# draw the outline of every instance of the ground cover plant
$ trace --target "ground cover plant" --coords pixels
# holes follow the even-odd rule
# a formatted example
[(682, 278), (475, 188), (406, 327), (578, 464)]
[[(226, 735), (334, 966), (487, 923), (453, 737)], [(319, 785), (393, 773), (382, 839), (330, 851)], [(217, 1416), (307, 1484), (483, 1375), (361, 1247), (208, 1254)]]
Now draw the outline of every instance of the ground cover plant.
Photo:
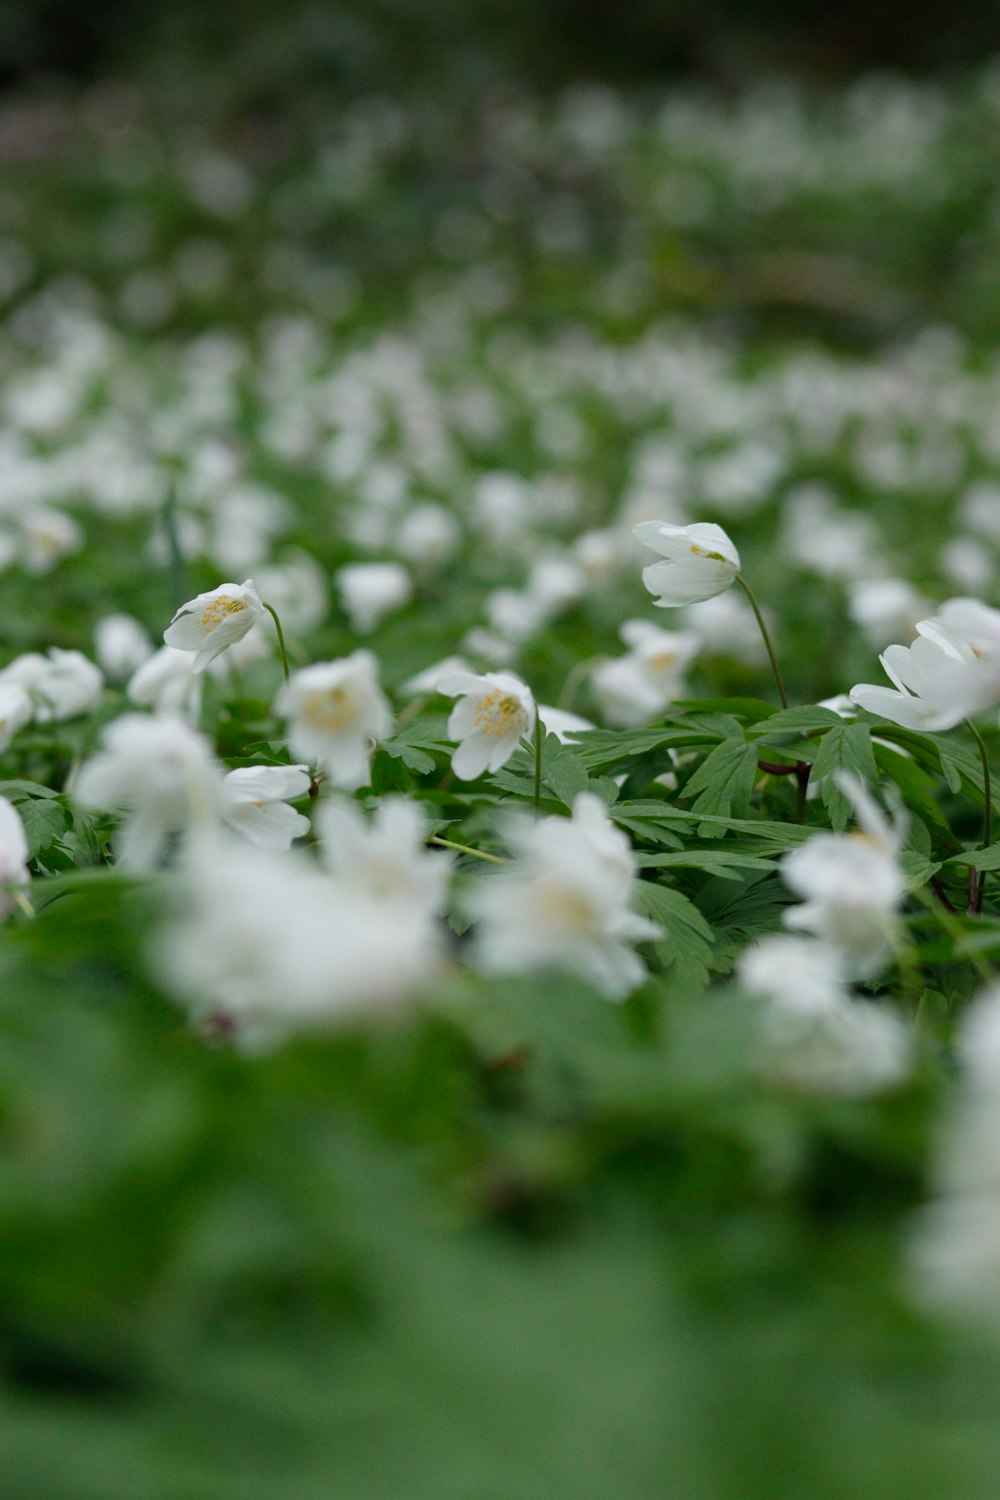
[(469, 114), (371, 96), (331, 114), (308, 99), (280, 122), (207, 92), (197, 125), (122, 85), (10, 103), (0, 124), (11, 166), (0, 203), (0, 990), (0, 1335), (4, 1492), (14, 1496), (527, 1500), (531, 1497), (983, 1496), (995, 1489), (1000, 1274), (998, 761), (1000, 484), (995, 73), (956, 92), (872, 79), (823, 104), (774, 87), (735, 100), (575, 89), (548, 103), (498, 92)]

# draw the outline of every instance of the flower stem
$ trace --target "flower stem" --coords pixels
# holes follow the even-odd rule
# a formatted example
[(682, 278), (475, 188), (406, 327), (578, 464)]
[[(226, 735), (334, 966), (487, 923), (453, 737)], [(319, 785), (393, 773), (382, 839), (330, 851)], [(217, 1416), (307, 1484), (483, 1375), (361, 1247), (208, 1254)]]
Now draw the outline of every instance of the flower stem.
[(462, 853), (486, 861), (499, 864), (505, 864), (509, 862), (502, 857), (490, 854), (436, 835), (432, 835), (427, 839), (428, 843)]
[(266, 601), (261, 601), (265, 610), (272, 616), (276, 627), (281, 663), (285, 681), (289, 681), (290, 673), (288, 656), (282, 627), (276, 610)]
[(743, 589), (749, 601), (757, 622), (769, 659), (782, 707), (787, 709), (789, 705), (787, 696), (773, 646), (766, 625), (754, 594), (748, 583), (741, 574), (737, 573), (734, 579)]
[[(991, 844), (992, 825), (991, 774), (987, 747), (981, 734), (971, 720), (965, 720), (966, 724), (978, 747), (983, 771), (984, 795), (983, 850), (987, 849)], [(978, 881), (974, 881), (970, 871), (969, 914), (976, 915), (981, 913), (986, 879), (986, 870), (980, 872)]]
[(540, 817), (541, 811), (542, 776), (543, 756), (543, 744), (545, 733), (544, 725), (536, 702), (535, 711), (534, 758), (534, 808), (536, 817)]

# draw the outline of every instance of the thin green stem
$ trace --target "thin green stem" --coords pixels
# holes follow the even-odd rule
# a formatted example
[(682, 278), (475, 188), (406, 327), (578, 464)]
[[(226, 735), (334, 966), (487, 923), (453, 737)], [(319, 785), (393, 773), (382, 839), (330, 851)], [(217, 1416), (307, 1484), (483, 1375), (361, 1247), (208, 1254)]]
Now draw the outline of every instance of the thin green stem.
[(498, 864), (505, 864), (509, 862), (505, 858), (477, 850), (471, 847), (433, 834), (426, 841), (431, 844), (475, 857), (481, 860)]
[(266, 601), (261, 601), (265, 610), (272, 616), (276, 627), (281, 663), (285, 681), (289, 681), (290, 673), (289, 661), (282, 627), (276, 610)]
[(536, 703), (535, 711), (534, 758), (534, 806), (536, 818), (541, 815), (542, 776), (543, 760), (543, 746), (545, 731), (540, 712)]
[[(966, 724), (978, 747), (983, 771), (984, 795), (983, 850), (989, 848), (991, 842), (992, 826), (991, 775), (988, 752), (985, 742), (981, 734), (971, 720), (965, 720)], [(986, 878), (985, 870), (980, 873), (978, 881), (974, 885), (970, 880), (969, 914), (981, 914)]]
[(744, 577), (737, 573), (735, 580), (743, 589), (749, 601), (757, 622), (769, 659), (782, 707), (787, 709), (789, 704), (780, 670), (768, 630), (754, 594)]

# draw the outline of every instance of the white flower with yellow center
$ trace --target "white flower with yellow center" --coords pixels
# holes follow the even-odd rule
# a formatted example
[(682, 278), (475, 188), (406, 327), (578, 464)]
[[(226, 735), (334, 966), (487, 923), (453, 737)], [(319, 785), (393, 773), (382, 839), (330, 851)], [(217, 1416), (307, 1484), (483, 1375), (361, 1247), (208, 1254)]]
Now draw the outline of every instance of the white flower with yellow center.
[(447, 729), (448, 737), (459, 742), (452, 759), (453, 772), (460, 780), (473, 780), (488, 770), (496, 771), (506, 763), (524, 738), (530, 736), (535, 726), (536, 708), (530, 689), (517, 676), (501, 673), (474, 674), (460, 671), (441, 677), (436, 691), (458, 700), (449, 718)]
[(185, 651), (196, 653), (193, 666), (194, 672), (200, 672), (225, 649), (246, 636), (263, 612), (264, 607), (251, 579), (241, 584), (224, 583), (213, 590), (200, 594), (179, 608), (163, 636), (166, 645)]
[(633, 527), (633, 534), (642, 545), (659, 554), (662, 560), (643, 569), (643, 580), (650, 593), (660, 596), (654, 600), (658, 608), (678, 607), (706, 600), (724, 592), (734, 581), (740, 569), (740, 556), (733, 542), (721, 527), (706, 522), (680, 526), (658, 521), (645, 521)]
[(367, 783), (373, 743), (389, 734), (392, 724), (392, 712), (379, 684), (378, 663), (371, 651), (359, 650), (344, 659), (315, 664), (293, 673), (276, 698), (276, 711), (287, 720), (289, 744), (293, 752), (304, 760), (317, 763), (335, 785), (353, 790)]
[(512, 822), (508, 836), (519, 857), (503, 872), (479, 880), (470, 905), (479, 922), (474, 952), (481, 967), (495, 973), (522, 972), (558, 967), (572, 969), (611, 1000), (620, 1000), (645, 980), (647, 970), (630, 945), (661, 936), (661, 929), (629, 908), (633, 889), (634, 861), (628, 839), (612, 824), (602, 803), (592, 794), (582, 793), (575, 799), (572, 818), (550, 817), (537, 822)]

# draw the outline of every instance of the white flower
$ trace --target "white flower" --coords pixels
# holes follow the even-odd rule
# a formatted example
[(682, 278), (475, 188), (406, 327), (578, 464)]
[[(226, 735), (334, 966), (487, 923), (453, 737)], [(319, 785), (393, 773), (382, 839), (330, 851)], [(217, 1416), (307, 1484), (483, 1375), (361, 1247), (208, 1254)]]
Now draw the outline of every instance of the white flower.
[(616, 726), (633, 727), (650, 723), (662, 715), (666, 708), (684, 693), (683, 673), (698, 648), (698, 639), (692, 633), (666, 632), (648, 621), (626, 621), (619, 632), (632, 650), (625, 656), (599, 663), (591, 673), (591, 686), (605, 719)]
[(138, 668), (126, 686), (126, 694), (130, 701), (142, 707), (152, 707), (156, 713), (183, 717), (196, 723), (200, 714), (202, 694), (202, 677), (195, 672), (191, 654), (169, 646), (163, 646)]
[(634, 863), (628, 839), (614, 827), (599, 799), (584, 792), (575, 799), (572, 819), (554, 818), (511, 824), (511, 841), (520, 856), (506, 871), (480, 879), (470, 905), (479, 922), (474, 953), (479, 964), (490, 972), (521, 972), (554, 966), (572, 969), (611, 1000), (620, 1000), (645, 980), (647, 970), (630, 945), (659, 937), (659, 927), (630, 910)]
[(857, 779), (841, 775), (837, 781), (854, 806), (863, 831), (849, 834), (819, 833), (782, 857), (781, 870), (784, 881), (804, 903), (786, 910), (782, 919), (787, 927), (812, 933), (837, 950), (855, 977), (871, 977), (886, 959), (895, 934), (898, 909), (905, 891), (905, 878), (898, 862), (907, 827), (901, 816), (891, 825)]
[(221, 789), (221, 815), (228, 825), (258, 847), (280, 850), (288, 850), (293, 840), (304, 836), (310, 829), (309, 819), (289, 806), (289, 801), (304, 797), (310, 789), (311, 777), (307, 766), (256, 766), (235, 769), (224, 776)]
[[(1000, 633), (990, 641), (989, 617), (999, 614), (971, 601), (953, 601), (954, 607), (946, 605), (936, 618), (918, 623), (918, 637), (909, 648), (891, 644), (879, 658), (894, 687), (865, 684), (856, 685), (849, 694), (853, 702), (872, 713), (907, 728), (929, 732), (944, 731), (1000, 700)], [(979, 631), (982, 647), (974, 647), (956, 625)]]
[(133, 616), (126, 614), (112, 614), (99, 621), (95, 633), (95, 644), (97, 660), (105, 674), (113, 681), (121, 681), (134, 674), (153, 653), (153, 647), (143, 626)]
[(24, 827), (20, 815), (7, 799), (0, 797), (0, 922), (6, 918), (17, 903), (8, 887), (26, 884), (30, 878), (27, 866), (28, 848)]
[(420, 806), (401, 797), (387, 798), (371, 820), (366, 820), (356, 802), (325, 801), (317, 812), (316, 824), (324, 864), (345, 888), (382, 903), (397, 901), (433, 916), (443, 912), (452, 859), (443, 852), (431, 853), (426, 850), (426, 820)]
[(6, 750), (19, 730), (29, 723), (33, 714), (33, 705), (27, 692), (22, 685), (14, 681), (4, 681), (0, 678), (0, 753)]
[(225, 649), (246, 636), (263, 612), (263, 606), (252, 581), (247, 579), (243, 584), (223, 583), (213, 590), (201, 594), (180, 607), (164, 633), (163, 639), (168, 646), (195, 653), (194, 670), (200, 672)]
[(659, 521), (646, 521), (634, 527), (633, 534), (642, 545), (659, 554), (664, 559), (643, 569), (643, 580), (650, 593), (660, 596), (655, 600), (657, 607), (677, 607), (702, 601), (721, 593), (732, 584), (740, 569), (740, 555), (726, 532), (716, 525), (702, 522), (682, 527)]
[(203, 846), (185, 869), (185, 908), (156, 938), (150, 955), (156, 976), (187, 1007), (196, 1023), (251, 1050), (272, 1046), (292, 1034), (341, 1026), (396, 1008), (415, 997), (440, 969), (442, 959), (440, 926), (407, 902), (379, 903), (363, 898), (294, 853), (266, 852), (222, 840), (217, 847)]
[(1000, 1192), (949, 1194), (929, 1204), (917, 1218), (907, 1256), (910, 1285), (917, 1300), (939, 1313), (963, 1314), (980, 1324), (985, 1316), (995, 1327), (1000, 1317)]
[(308, 632), (324, 622), (329, 608), (326, 576), (314, 558), (303, 552), (297, 552), (284, 562), (258, 569), (256, 579), (259, 594), (275, 608), (286, 632)]
[(461, 541), (460, 527), (454, 516), (442, 506), (432, 503), (424, 503), (413, 508), (403, 520), (399, 528), (398, 545), (400, 554), (421, 568), (431, 568), (443, 565), (453, 556)]
[(386, 615), (406, 604), (412, 595), (412, 586), (408, 573), (400, 564), (392, 562), (350, 564), (339, 569), (335, 576), (342, 603), (353, 629), (358, 633), (367, 634), (374, 630)]
[(84, 542), (84, 534), (76, 522), (63, 512), (43, 505), (24, 507), (17, 519), (22, 529), (24, 570), (37, 577), (46, 574), (64, 557), (80, 551)]
[(155, 866), (166, 851), (170, 838), (197, 826), (213, 826), (219, 797), (219, 771), (206, 741), (181, 719), (128, 713), (110, 723), (103, 732), (102, 749), (81, 767), (71, 794), (81, 807), (127, 812), (127, 817), (118, 842), (119, 863), (138, 870)]
[(293, 673), (276, 698), (276, 711), (289, 722), (289, 747), (304, 760), (317, 762), (336, 785), (352, 790), (367, 783), (373, 742), (391, 732), (392, 713), (378, 682), (378, 664), (371, 652), (359, 649), (346, 658), (312, 665)]
[(461, 780), (473, 780), (488, 770), (497, 771), (508, 761), (523, 738), (530, 735), (534, 728), (536, 711), (533, 697), (527, 685), (513, 675), (501, 673), (476, 674), (457, 672), (438, 679), (437, 692), (459, 699), (450, 715), (447, 728), (448, 737), (459, 742), (452, 759), (452, 769)]
[(764, 939), (744, 954), (737, 969), (742, 988), (764, 1003), (758, 1019), (758, 1067), (769, 1080), (809, 1091), (854, 1097), (878, 1092), (904, 1077), (910, 1058), (910, 1036), (899, 1016), (885, 1008), (852, 998), (847, 990), (838, 952), (821, 941), (777, 935)]
[(14, 683), (22, 687), (31, 699), (34, 719), (39, 723), (61, 721), (92, 712), (99, 705), (103, 689), (103, 678), (99, 668), (80, 652), (51, 648), (46, 656), (36, 653), (28, 653), (17, 658), (0, 673), (0, 685)]

